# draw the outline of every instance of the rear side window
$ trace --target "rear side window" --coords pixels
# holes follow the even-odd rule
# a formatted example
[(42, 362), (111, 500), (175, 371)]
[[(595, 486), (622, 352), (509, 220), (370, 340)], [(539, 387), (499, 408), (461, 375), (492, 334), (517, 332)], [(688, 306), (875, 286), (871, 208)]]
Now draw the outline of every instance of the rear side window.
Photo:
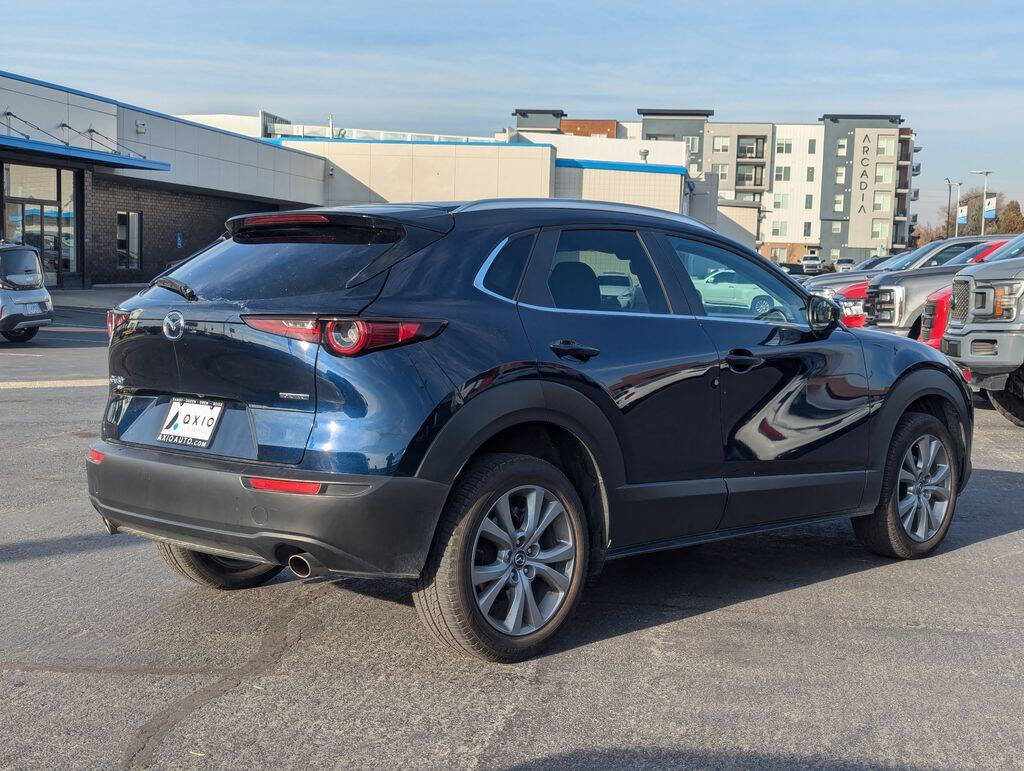
[(936, 267), (944, 264), (976, 245), (973, 243), (962, 243), (951, 245), (941, 250), (926, 261), (922, 267)]
[(533, 245), (535, 236), (532, 232), (509, 239), (494, 258), (483, 280), (483, 286), (488, 290), (505, 298), (513, 299), (519, 284), (520, 279)]
[(666, 314), (668, 310), (667, 301), (651, 260), (635, 232), (611, 230), (565, 230), (560, 233), (551, 263), (542, 267), (548, 272), (545, 278), (546, 296), (533, 299), (540, 305), (562, 309)]
[(394, 246), (404, 235), (403, 231), (395, 229), (331, 226), (313, 228), (263, 229), (238, 233), (194, 257), (167, 275), (187, 284), (203, 299), (252, 300), (313, 295), (343, 290), (346, 282), (375, 258)]
[(39, 259), (34, 251), (27, 249), (0, 250), (0, 277), (13, 284), (21, 286), (32, 287), (41, 281), (41, 269)]

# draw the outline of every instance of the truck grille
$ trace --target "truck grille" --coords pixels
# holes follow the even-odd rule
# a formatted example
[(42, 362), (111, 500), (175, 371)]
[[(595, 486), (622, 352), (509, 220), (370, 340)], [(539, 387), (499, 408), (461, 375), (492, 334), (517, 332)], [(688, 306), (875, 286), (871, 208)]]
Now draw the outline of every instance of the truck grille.
[(953, 281), (953, 287), (950, 310), (950, 317), (952, 321), (961, 322), (965, 321), (969, 312), (970, 290), (969, 281), (958, 279)]
[(863, 311), (866, 318), (865, 323), (868, 325), (874, 325), (876, 322), (877, 301), (878, 289), (868, 288), (863, 303)]

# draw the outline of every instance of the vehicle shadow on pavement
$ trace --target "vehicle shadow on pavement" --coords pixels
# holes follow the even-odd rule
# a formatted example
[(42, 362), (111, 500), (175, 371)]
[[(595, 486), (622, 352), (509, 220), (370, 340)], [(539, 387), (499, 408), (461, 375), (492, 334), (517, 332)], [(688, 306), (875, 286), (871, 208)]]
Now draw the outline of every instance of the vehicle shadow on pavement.
[[(544, 655), (550, 655), (596, 642), (774, 594), (868, 570), (885, 569), (900, 563), (871, 553), (858, 543), (848, 520), (824, 524), (803, 526), (609, 562), (584, 593), (574, 620)], [(1024, 508), (997, 505), (1000, 500), (1024, 498), (1024, 473), (976, 469), (959, 503), (952, 527), (936, 555), (958, 550), (989, 539), (1024, 530)]]
[(132, 546), (144, 542), (140, 537), (123, 535), (111, 536), (101, 530), (96, 532), (59, 537), (8, 542), (0, 544), (0, 563), (15, 562), (97, 551)]
[(858, 769), (882, 769), (890, 766), (841, 760), (824, 755), (812, 756), (793, 753), (772, 753), (753, 751), (722, 751), (687, 748), (648, 747), (644, 748), (599, 748), (571, 751), (507, 767), (508, 771), (524, 771), (528, 769), (595, 769), (628, 768), (661, 769), (700, 768), (784, 769), (803, 768)]

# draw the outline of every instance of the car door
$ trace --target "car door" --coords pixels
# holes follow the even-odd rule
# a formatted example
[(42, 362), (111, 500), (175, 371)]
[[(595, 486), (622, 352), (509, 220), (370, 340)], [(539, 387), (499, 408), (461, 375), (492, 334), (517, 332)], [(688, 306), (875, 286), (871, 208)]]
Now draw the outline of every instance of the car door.
[[(610, 534), (613, 550), (713, 530), (720, 521), (725, 502), (725, 488), (721, 473), (719, 401), (714, 385), (718, 354), (711, 340), (692, 314), (673, 315), (669, 297), (684, 305), (686, 301), (674, 276), (667, 283), (653, 261), (648, 245), (636, 229), (590, 226), (547, 228), (540, 232), (519, 297), (519, 312), (545, 380), (574, 388), (599, 405), (617, 434), (625, 461), (627, 485), (610, 493), (614, 502)], [(635, 288), (626, 308), (615, 298), (602, 297), (597, 276), (610, 272), (626, 274)]]
[[(725, 529), (756, 526), (772, 522), (856, 509), (860, 506), (867, 469), (869, 400), (863, 350), (859, 340), (841, 325), (821, 336), (812, 333), (806, 321), (806, 296), (786, 278), (754, 256), (712, 239), (665, 233), (663, 242), (699, 320), (714, 342), (720, 356), (721, 434), (723, 469), (729, 496), (721, 527)], [(691, 276), (723, 268), (733, 271), (740, 291), (758, 300), (749, 306), (729, 308), (705, 301)]]

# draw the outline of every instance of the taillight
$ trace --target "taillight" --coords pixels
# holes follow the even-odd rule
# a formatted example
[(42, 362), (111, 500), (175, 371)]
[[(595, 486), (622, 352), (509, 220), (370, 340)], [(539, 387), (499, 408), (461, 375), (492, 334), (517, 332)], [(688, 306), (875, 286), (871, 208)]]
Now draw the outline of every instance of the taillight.
[(107, 311), (106, 320), (108, 336), (108, 340), (111, 340), (115, 331), (129, 320), (130, 313), (113, 309)]
[(321, 334), (321, 324), (317, 319), (306, 317), (294, 317), (288, 318), (276, 317), (242, 316), (243, 320), (249, 327), (269, 333), (307, 342), (318, 342)]
[(393, 347), (430, 338), (439, 333), (444, 326), (443, 322), (429, 321), (387, 321), (356, 319), (337, 319), (324, 322), (323, 339), (325, 346), (333, 353), (343, 356), (353, 356), (384, 348)]
[(94, 464), (99, 464), (103, 462), (104, 457), (103, 453), (97, 450), (93, 449), (89, 449), (87, 456), (87, 461)]
[(246, 477), (242, 482), (247, 486), (255, 490), (279, 492), (298, 494), (315, 495), (320, 493), (323, 487), (322, 483), (268, 478)]

